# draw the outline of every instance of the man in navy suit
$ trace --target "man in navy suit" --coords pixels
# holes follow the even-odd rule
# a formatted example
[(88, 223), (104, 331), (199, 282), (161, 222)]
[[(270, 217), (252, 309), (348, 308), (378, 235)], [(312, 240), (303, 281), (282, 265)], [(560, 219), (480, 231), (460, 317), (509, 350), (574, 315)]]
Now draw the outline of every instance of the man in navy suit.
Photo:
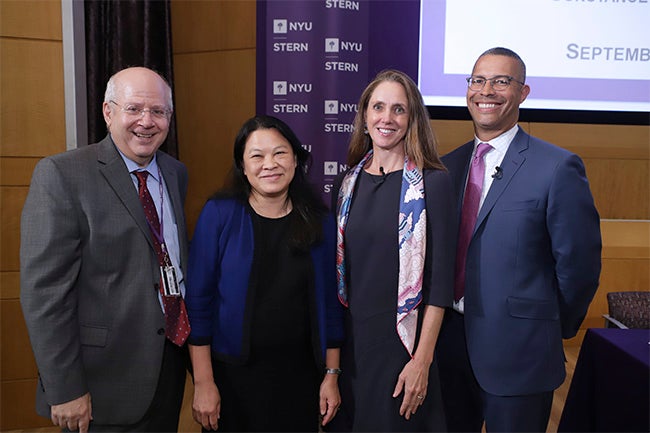
[(467, 105), (473, 120), (475, 138), (442, 158), (452, 176), (458, 198), (458, 213), (461, 218), (468, 174), (480, 142), (490, 144), (489, 151), (481, 158), (486, 168), (478, 177), (480, 201), (468, 234), (466, 255), (459, 255), (456, 263), (459, 294), (452, 310), (447, 311), (439, 339), (437, 353), (449, 431), (480, 431), (484, 420), (487, 431), (515, 432), (546, 431), (554, 390), (564, 382), (565, 371), (562, 339), (575, 336), (598, 286), (601, 264), (601, 240), (599, 220), (581, 159), (577, 155), (531, 136), (518, 126), (519, 106), (529, 94), (524, 61), (513, 51), (501, 47), (491, 49), (480, 55), (468, 80)]

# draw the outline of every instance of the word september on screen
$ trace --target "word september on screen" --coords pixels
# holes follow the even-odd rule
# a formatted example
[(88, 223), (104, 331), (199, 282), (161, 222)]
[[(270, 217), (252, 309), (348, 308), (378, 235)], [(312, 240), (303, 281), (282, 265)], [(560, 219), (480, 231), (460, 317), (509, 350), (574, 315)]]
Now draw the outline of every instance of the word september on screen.
[(527, 82), (533, 90), (521, 108), (561, 110), (581, 110), (633, 112), (650, 112), (650, 33), (647, 28), (650, 17), (650, 0), (492, 0), (488, 2), (481, 0), (422, 0), (420, 6), (419, 85), (428, 106), (465, 107), (466, 77), (470, 76), (474, 61), (484, 50), (498, 46), (508, 47), (518, 53), (527, 65)]

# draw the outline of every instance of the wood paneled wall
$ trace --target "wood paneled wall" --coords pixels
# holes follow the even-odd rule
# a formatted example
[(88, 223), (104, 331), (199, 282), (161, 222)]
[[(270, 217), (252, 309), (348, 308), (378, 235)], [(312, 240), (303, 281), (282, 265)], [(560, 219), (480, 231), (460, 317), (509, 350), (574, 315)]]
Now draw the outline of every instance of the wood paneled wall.
[(0, 207), (1, 211), (0, 260), (0, 430), (51, 425), (49, 420), (37, 416), (34, 409), (37, 372), (19, 302), (19, 219), (34, 166), (40, 157), (65, 150), (64, 88), (61, 22), (61, 4), (57, 1), (28, 1), (2, 0), (0, 4)]
[(219, 188), (232, 164), (232, 150), (235, 136), (243, 123), (255, 114), (256, 40), (256, 1), (196, 1), (172, 0), (172, 23), (176, 116), (180, 159), (187, 165), (189, 172), (189, 189), (186, 207), (189, 233), (193, 232), (195, 222), (207, 198)]
[[(60, 1), (51, 0), (0, 0), (0, 270), (0, 430), (31, 428), (50, 425), (47, 419), (38, 417), (33, 410), (36, 371), (19, 305), (19, 218), (33, 168), (39, 158), (65, 150), (63, 72)], [(180, 158), (188, 167), (190, 174), (189, 194), (186, 209), (190, 234), (205, 200), (221, 184), (232, 161), (232, 142), (241, 124), (255, 113), (255, 1), (194, 1), (172, 0), (173, 54), (175, 81), (175, 101)], [(631, 290), (650, 290), (650, 128), (641, 126), (586, 125), (525, 123), (521, 126), (531, 133), (577, 153), (583, 158), (596, 203), (602, 219), (603, 245), (603, 269), (600, 287), (583, 327), (602, 327), (601, 315), (607, 311), (605, 296), (608, 291)], [(440, 152), (444, 154), (470, 139), (473, 133), (471, 122), (433, 120), (433, 125), (441, 144)], [(566, 344), (579, 344), (582, 334)]]

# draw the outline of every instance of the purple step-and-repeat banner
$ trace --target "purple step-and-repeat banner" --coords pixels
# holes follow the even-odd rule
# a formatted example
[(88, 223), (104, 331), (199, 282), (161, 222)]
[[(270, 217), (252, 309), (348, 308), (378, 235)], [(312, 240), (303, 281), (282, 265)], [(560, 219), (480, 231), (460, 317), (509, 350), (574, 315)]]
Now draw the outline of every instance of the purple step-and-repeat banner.
[(329, 204), (331, 187), (334, 178), (347, 168), (345, 164), (347, 148), (360, 94), (372, 78), (382, 69), (395, 68), (406, 72), (417, 82), (419, 0), (373, 1), (332, 0), (284, 1), (257, 1), (257, 112), (271, 115), (282, 119), (293, 129), (313, 158), (310, 177), (320, 190), (325, 201)]

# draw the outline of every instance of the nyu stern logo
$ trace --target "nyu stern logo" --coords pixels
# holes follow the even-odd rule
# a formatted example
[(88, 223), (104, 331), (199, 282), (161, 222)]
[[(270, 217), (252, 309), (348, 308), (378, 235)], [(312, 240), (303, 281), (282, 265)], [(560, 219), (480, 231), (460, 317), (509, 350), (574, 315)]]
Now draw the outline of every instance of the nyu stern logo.
[(355, 113), (359, 110), (357, 104), (353, 103), (349, 103), (341, 102), (337, 100), (324, 100), (324, 114), (335, 115), (342, 113)]
[(273, 34), (285, 34), (289, 32), (308, 32), (312, 31), (313, 23), (310, 21), (290, 21), (286, 19), (273, 19)]
[(359, 53), (363, 52), (363, 43), (359, 42), (345, 41), (341, 40), (338, 38), (325, 38), (325, 52), (329, 53), (348, 52), (355, 52)]
[(273, 81), (273, 95), (287, 95), (290, 93), (311, 93), (312, 89), (312, 83), (290, 83), (286, 81)]

